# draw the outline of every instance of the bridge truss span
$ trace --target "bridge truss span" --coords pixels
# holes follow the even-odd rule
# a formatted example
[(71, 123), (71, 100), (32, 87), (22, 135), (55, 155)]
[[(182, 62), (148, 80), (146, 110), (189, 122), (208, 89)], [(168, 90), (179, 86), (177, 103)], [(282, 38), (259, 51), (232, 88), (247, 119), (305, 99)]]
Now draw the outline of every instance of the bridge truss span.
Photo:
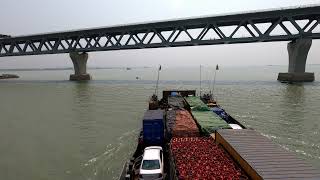
[(239, 14), (228, 15), (177, 20), (139, 24), (109, 27), (54, 33), (14, 37), (5, 36), (0, 39), (0, 57), (9, 56), (52, 54), (78, 52), (106, 51), (111, 50), (134, 49), (172, 47), (223, 44), (246, 43), (280, 41), (290, 41), (303, 38), (320, 39), (320, 6), (309, 7), (294, 9), (277, 10)]

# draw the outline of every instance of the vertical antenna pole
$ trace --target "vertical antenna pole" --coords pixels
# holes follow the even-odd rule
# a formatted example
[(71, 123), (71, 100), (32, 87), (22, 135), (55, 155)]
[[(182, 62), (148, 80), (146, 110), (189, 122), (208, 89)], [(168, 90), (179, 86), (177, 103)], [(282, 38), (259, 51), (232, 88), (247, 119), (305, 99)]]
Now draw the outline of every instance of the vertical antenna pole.
[(212, 87), (213, 83), (214, 74), (212, 70), (212, 74), (210, 78), (209, 87), (209, 92), (211, 96), (213, 92), (212, 91), (211, 85)]
[(200, 92), (199, 90), (200, 94), (200, 98), (201, 97), (202, 91), (202, 79), (201, 74), (202, 76), (201, 68), (201, 64), (200, 66)]
[(219, 71), (219, 67), (217, 63), (216, 68), (214, 76), (214, 79), (212, 93), (213, 93), (216, 80), (216, 74), (218, 69)]
[(159, 80), (159, 76), (161, 68), (161, 65), (159, 65), (158, 73), (156, 86), (155, 93), (158, 98), (158, 88)]

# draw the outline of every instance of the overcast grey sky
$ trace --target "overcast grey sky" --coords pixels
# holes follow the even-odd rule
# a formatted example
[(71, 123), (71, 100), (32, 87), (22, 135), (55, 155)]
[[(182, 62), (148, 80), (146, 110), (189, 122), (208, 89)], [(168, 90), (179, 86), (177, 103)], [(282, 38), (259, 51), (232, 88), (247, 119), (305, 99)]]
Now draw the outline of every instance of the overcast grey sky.
[[(29, 0), (25, 1), (19, 0), (1, 0), (0, 12), (1, 22), (0, 34), (21, 35), (48, 32), (116, 25), (121, 24), (163, 20), (188, 17), (219, 14), (275, 8), (313, 4), (320, 4), (320, 0), (269, 0), (265, 1), (259, 0), (169, 0), (61, 0)], [(286, 48), (287, 42), (279, 42), (275, 43), (262, 43), (246, 44), (173, 48), (119, 51), (89, 53), (88, 66), (153, 66), (159, 64), (166, 66), (179, 66), (181, 65), (190, 66), (202, 64), (209, 65), (219, 64), (227, 66), (280, 64), (287, 65), (288, 61), (288, 57)], [(21, 57), (8, 57), (0, 59), (0, 68), (27, 68), (58, 67), (73, 66), (69, 58), (67, 53), (60, 55), (31, 56)], [(320, 63), (319, 54), (319, 50), (320, 44), (319, 40), (314, 40), (308, 59), (307, 63), (312, 64)]]

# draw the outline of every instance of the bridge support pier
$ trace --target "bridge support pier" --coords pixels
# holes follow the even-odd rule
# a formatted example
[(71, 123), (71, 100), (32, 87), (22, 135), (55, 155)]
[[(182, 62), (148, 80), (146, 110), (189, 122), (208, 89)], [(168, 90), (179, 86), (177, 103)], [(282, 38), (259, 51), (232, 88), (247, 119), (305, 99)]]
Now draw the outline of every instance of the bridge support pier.
[(70, 52), (69, 54), (74, 66), (74, 68), (75, 74), (71, 74), (69, 79), (72, 81), (77, 81), (90, 80), (91, 78), (90, 74), (87, 74), (86, 69), (88, 67), (86, 67), (88, 56), (88, 54), (84, 52), (85, 53), (74, 52)]
[(309, 51), (312, 44), (312, 39), (298, 39), (288, 43), (287, 47), (289, 56), (289, 64), (288, 73), (279, 73), (278, 77), (278, 81), (285, 82), (313, 82), (315, 78), (314, 77), (314, 73), (309, 73), (305, 72), (306, 62), (308, 54)]

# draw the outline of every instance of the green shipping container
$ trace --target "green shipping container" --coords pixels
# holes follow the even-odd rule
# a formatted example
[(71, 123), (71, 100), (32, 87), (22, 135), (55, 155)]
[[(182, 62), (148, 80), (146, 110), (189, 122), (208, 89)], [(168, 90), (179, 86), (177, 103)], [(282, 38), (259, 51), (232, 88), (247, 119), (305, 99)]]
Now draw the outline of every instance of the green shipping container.
[(231, 127), (222, 119), (217, 115), (214, 113), (210, 111), (196, 111), (192, 110), (192, 114), (196, 120), (200, 127), (202, 133), (208, 135), (215, 132), (216, 130), (221, 129), (230, 129)]
[(186, 97), (186, 100), (190, 106), (193, 111), (210, 111), (209, 107), (204, 103), (201, 101), (200, 97), (196, 97), (192, 96), (190, 97)]

